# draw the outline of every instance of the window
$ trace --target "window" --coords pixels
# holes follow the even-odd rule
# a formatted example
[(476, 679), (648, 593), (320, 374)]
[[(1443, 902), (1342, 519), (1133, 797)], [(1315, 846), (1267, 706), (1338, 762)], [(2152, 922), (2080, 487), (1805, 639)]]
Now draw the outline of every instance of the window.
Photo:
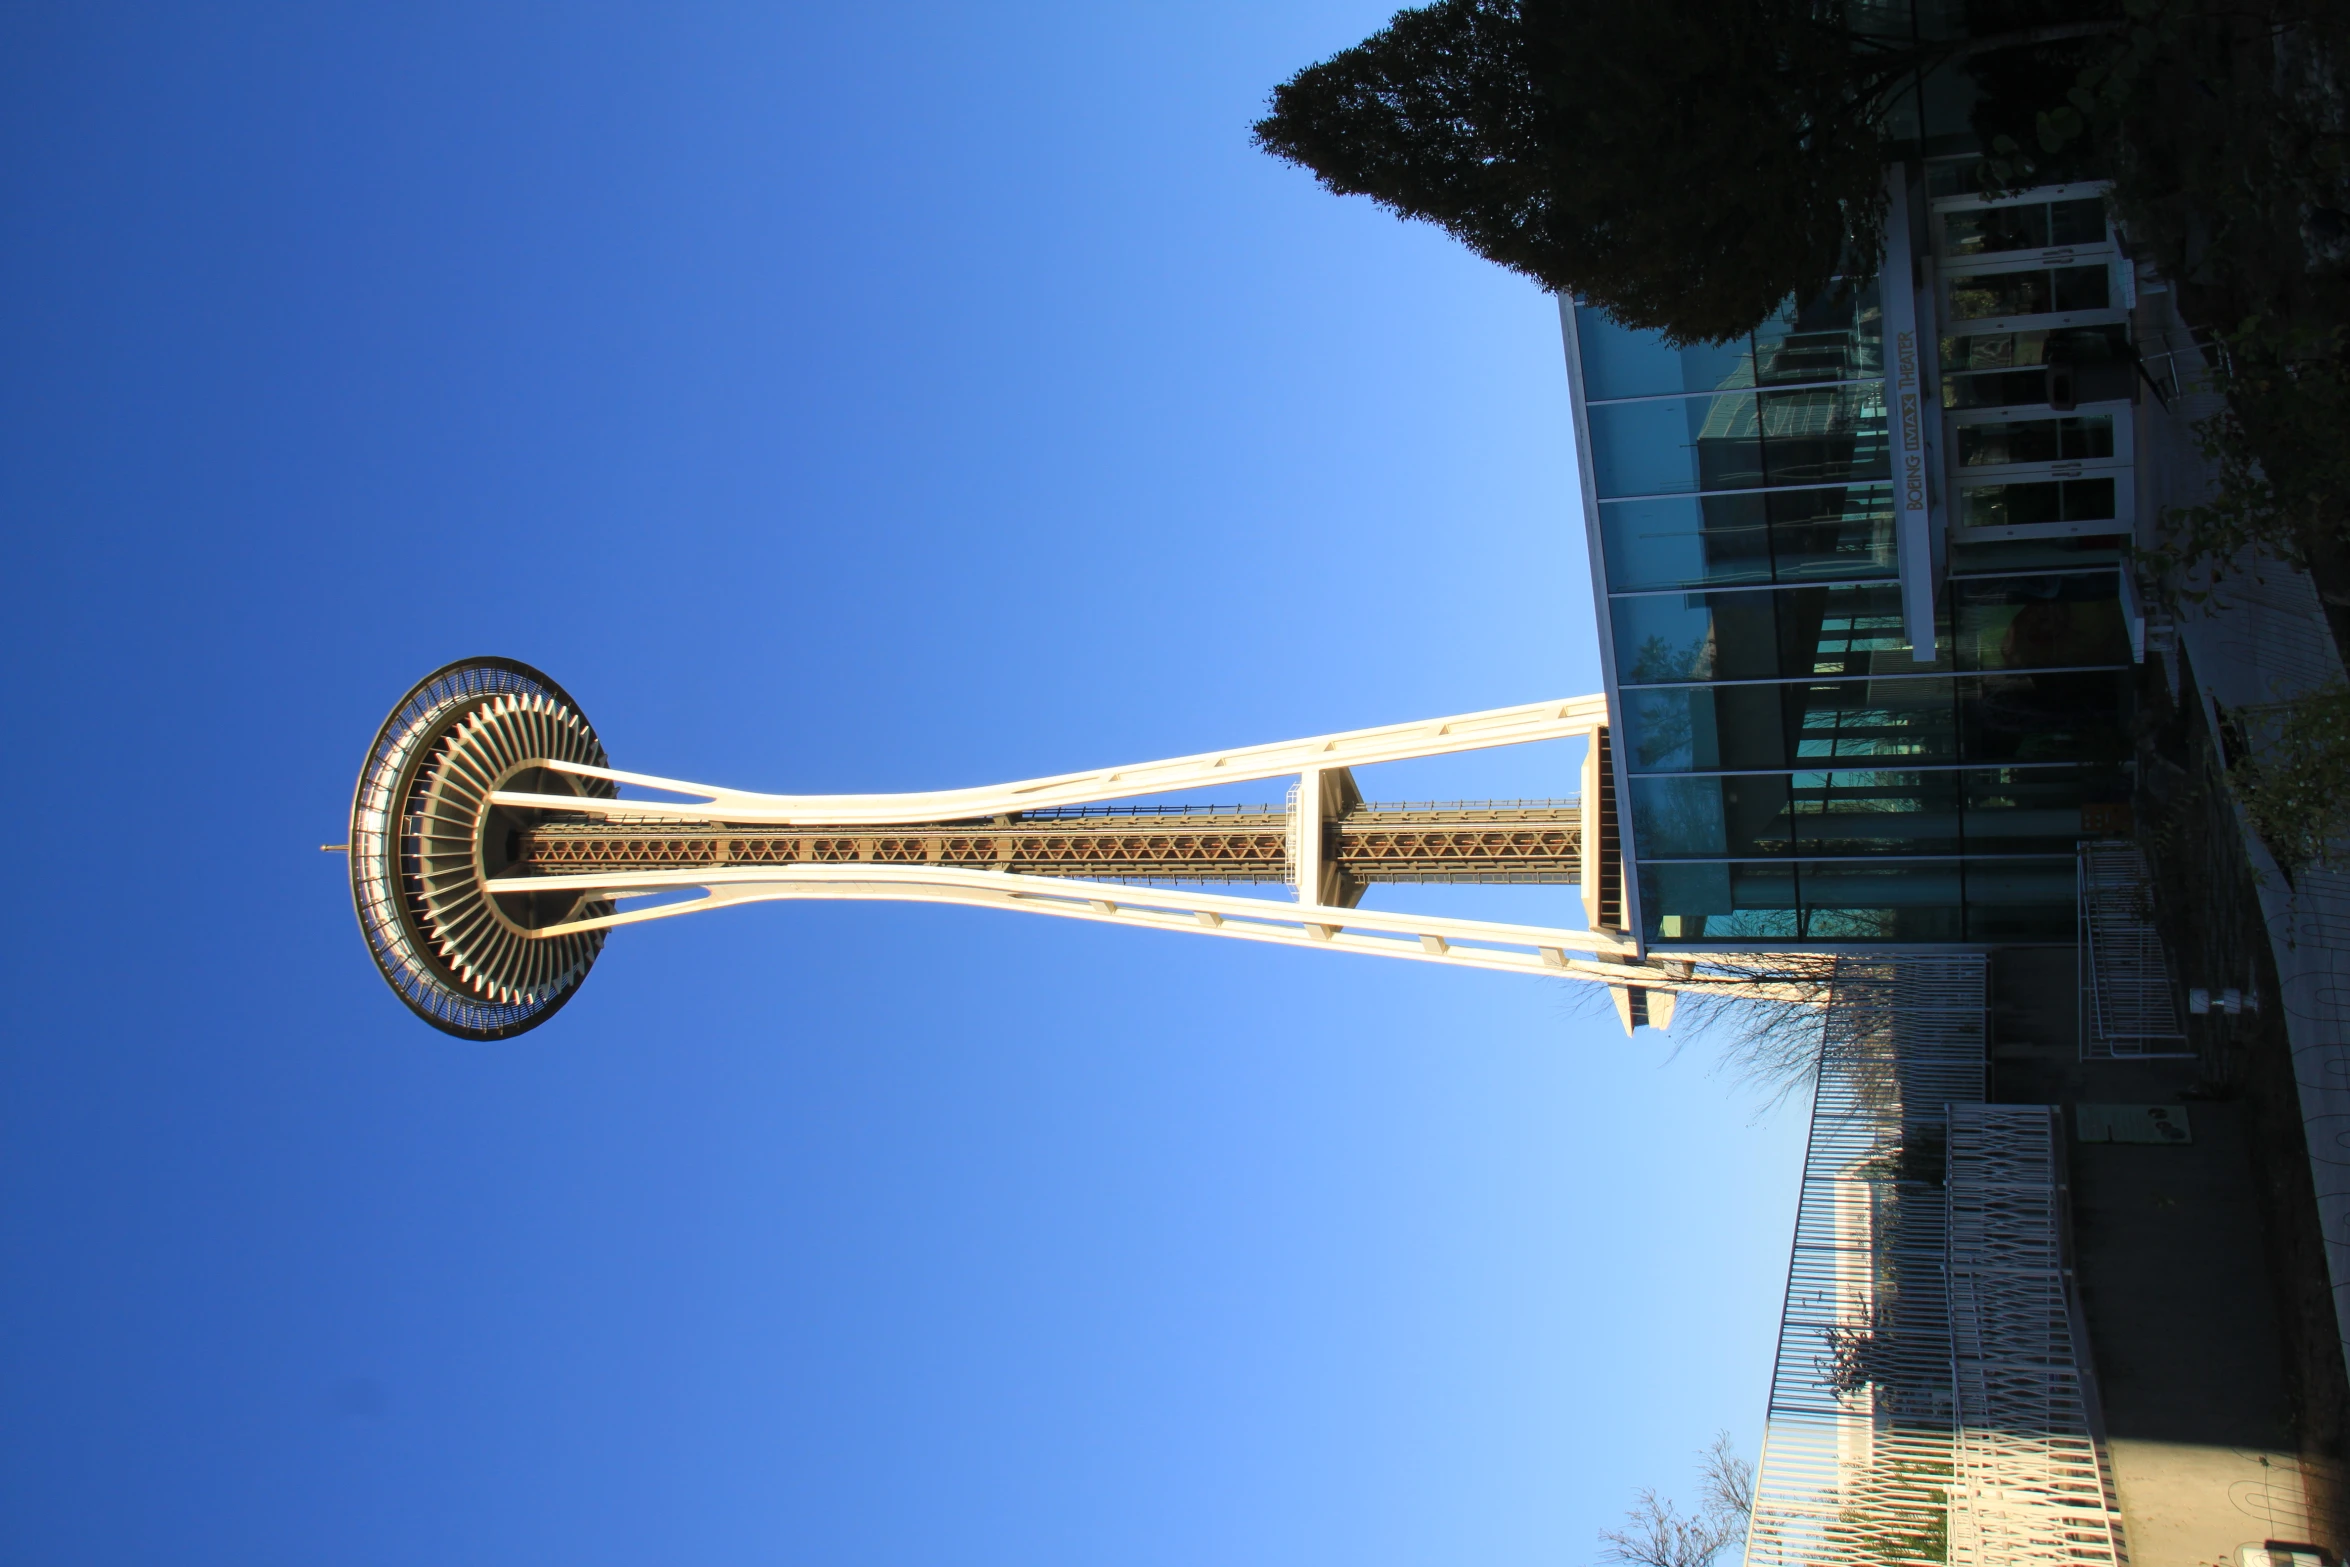
[(2110, 268), (2101, 263), (2094, 265), (1961, 274), (1951, 277), (1948, 287), (1949, 320), (1956, 321), (2033, 316), (2105, 309), (2110, 305)]
[(1972, 486), (1963, 489), (1960, 525), (1971, 528), (2015, 527), (2083, 523), (2119, 523), (2119, 495), (2115, 478), (2099, 477)]
[(2066, 460), (2105, 459), (2115, 456), (2114, 421), (2111, 415), (2097, 415), (1960, 424), (1957, 428), (1957, 452), (1960, 465), (1968, 467), (1995, 467)]
[(1618, 590), (1744, 583), (1797, 582), (1856, 577), (1892, 577), (1897, 571), (1892, 495), (1888, 485), (1860, 485), (1604, 502), (1598, 511), (1608, 584)]
[(1631, 686), (1687, 681), (1783, 679), (1803, 676), (1918, 672), (1922, 665), (1909, 654), (1898, 584), (1873, 584), (1689, 593), (1620, 594), (1609, 601), (1619, 683)]
[(2059, 201), (1943, 211), (1942, 254), (1954, 257), (2105, 243), (2107, 235), (2103, 200), (2092, 197)]
[(1769, 487), (1821, 486), (1889, 477), (1883, 384), (1876, 383), (1806, 390), (1743, 392), (1593, 406), (1588, 410), (1594, 472), (1600, 497), (1610, 499)]

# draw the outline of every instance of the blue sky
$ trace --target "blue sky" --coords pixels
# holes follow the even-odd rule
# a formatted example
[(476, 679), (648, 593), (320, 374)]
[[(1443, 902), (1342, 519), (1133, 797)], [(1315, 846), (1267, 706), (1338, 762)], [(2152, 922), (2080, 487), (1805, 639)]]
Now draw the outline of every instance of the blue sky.
[[(576, 1005), (520, 1042), (467, 1047), (416, 1024), (372, 972), (333, 856), (360, 751), (393, 698), (440, 661), (494, 651), (541, 665), (578, 695), (623, 767), (788, 791), (939, 788), (1575, 693), (1598, 684), (1555, 311), (1532, 286), (1251, 151), (1245, 130), (1274, 81), (1377, 26), (1382, 6), (103, 6), (0, 11), (0, 456), (9, 810), (20, 835), (4, 945), (13, 1002), (0, 1069), (0, 1558), (30, 1563), (1576, 1563), (1643, 1483), (1676, 1487), (1717, 1427), (1756, 1439), (1792, 1213), (1801, 1117), (1767, 1119), (1688, 1052), (1527, 980), (952, 910), (796, 904), (658, 924), (615, 939)], [(1373, 796), (1571, 793), (1574, 751), (1538, 748), (1365, 774)], [(1558, 903), (1506, 891), (1472, 905), (1514, 918)]]

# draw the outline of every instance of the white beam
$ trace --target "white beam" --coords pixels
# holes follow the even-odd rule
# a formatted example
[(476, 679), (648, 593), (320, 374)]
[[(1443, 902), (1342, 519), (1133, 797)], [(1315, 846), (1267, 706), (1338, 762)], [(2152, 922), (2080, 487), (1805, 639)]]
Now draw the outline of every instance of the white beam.
[[(561, 878), (565, 885), (619, 899), (700, 890), (705, 896), (554, 926), (536, 934), (550, 936), (629, 924), (751, 902), (807, 899), (949, 903), (1508, 972), (1551, 975), (1619, 985), (1634, 979), (1642, 988), (1808, 1002), (1819, 1000), (1821, 987), (1801, 981), (1757, 983), (1725, 980), (1626, 963), (1615, 955), (1630, 952), (1631, 943), (1604, 933), (1312, 905), (1169, 888), (1137, 887), (908, 863), (726, 867), (719, 877), (706, 870), (646, 871)], [(485, 889), (493, 894), (547, 890), (549, 877), (491, 880)]]
[(1591, 734), (1607, 723), (1604, 696), (1591, 695), (978, 788), (914, 793), (792, 796), (733, 790), (655, 776), (556, 761), (543, 763), (549, 770), (692, 797), (682, 801), (620, 800), (499, 790), (496, 803), (621, 818), (680, 818), (794, 826), (900, 824), (971, 819), (1065, 805), (1085, 804), (1298, 774), (1310, 767), (1348, 767)]

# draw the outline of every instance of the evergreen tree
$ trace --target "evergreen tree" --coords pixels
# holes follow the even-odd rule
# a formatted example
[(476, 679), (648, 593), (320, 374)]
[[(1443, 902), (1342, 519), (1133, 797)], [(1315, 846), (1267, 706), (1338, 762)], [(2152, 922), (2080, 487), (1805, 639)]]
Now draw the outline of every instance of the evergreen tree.
[(1881, 252), (1884, 211), (1882, 128), (1897, 93), (1921, 69), (1995, 48), (2110, 32), (2105, 21), (2040, 27), (1991, 39), (1897, 46), (1850, 29), (1843, 0), (1444, 0), (1397, 14), (1382, 32), (1282, 83), (1254, 134), (1265, 151), (1308, 168), (1337, 194), (1367, 194), (1402, 216), (1435, 222), (1490, 259), (1600, 306), (1628, 326), (1661, 329), (1676, 342), (1717, 341), (1751, 330), (1785, 299), (1819, 294), (1843, 266), (1872, 271)]

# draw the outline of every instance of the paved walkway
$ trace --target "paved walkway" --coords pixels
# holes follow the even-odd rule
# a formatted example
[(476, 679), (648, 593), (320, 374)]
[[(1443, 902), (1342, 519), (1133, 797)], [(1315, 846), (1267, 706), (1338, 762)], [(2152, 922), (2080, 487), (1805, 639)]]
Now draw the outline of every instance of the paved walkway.
[[(2248, 827), (2244, 831), (2282, 994), (2256, 997), (2260, 1006), (2281, 1008), (2293, 1057), (2334, 1298), (2337, 1327), (2350, 1357), (2350, 874), (2308, 870), (2288, 879)], [(2309, 578), (2272, 561), (2240, 561), (2208, 603), (2184, 611), (2178, 633), (2206, 702), (2229, 708), (2279, 701), (2343, 682), (2346, 671)], [(2207, 391), (2190, 390), (2165, 411), (2150, 398), (2140, 410), (2140, 435), (2151, 438), (2153, 492), (2140, 512), (2150, 519), (2163, 507), (2192, 504), (2207, 493), (2208, 479), (2191, 426), (2218, 409), (2219, 399)], [(2184, 367), (2186, 336), (2166, 293), (2148, 296), (2140, 312), (2140, 337), (2152, 353), (2176, 345)]]

